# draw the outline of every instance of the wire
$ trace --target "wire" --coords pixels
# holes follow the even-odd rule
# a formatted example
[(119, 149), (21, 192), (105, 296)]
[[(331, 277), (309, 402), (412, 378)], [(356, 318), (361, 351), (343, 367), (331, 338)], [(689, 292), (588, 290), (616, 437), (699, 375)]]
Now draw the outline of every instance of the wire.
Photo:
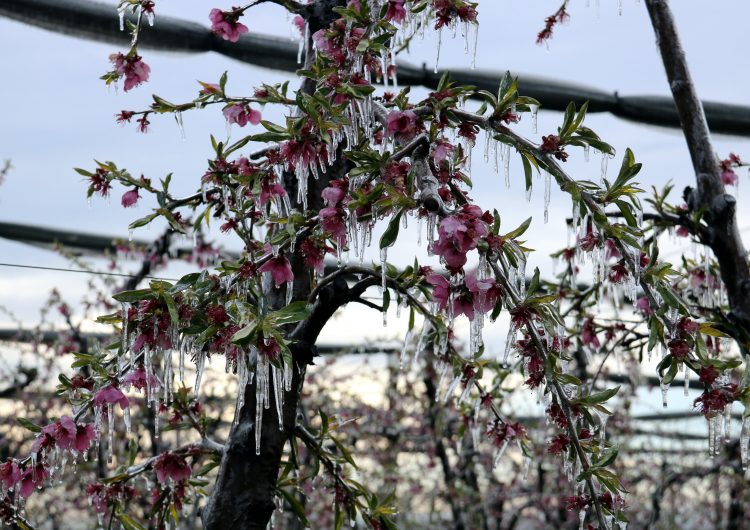
[[(7, 263), (0, 263), (1, 266), (28, 269), (53, 271), (60, 272), (67, 272), (89, 274), (96, 275), (120, 277), (132, 278), (139, 277), (139, 275), (133, 274), (117, 273), (113, 272), (89, 271), (80, 269), (71, 269), (51, 267), (31, 265)], [(149, 279), (169, 281), (178, 281), (177, 279), (148, 276), (143, 276), (144, 279)]]

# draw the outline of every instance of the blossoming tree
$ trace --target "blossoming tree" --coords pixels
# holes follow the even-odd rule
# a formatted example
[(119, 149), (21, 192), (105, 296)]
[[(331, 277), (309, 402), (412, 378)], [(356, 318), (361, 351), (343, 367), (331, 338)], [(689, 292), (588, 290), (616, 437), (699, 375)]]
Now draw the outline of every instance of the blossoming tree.
[[(128, 529), (176, 524), (184, 515), (187, 498), (199, 497), (204, 528), (265, 528), (279, 506), (305, 524), (309, 484), (325, 475), (333, 527), (359, 521), (374, 529), (397, 527), (396, 499), (351, 477), (356, 455), (339, 439), (344, 427), (320, 408), (318, 418), (309, 418), (304, 391), (307, 367), (315, 361), (317, 336), (339, 308), (358, 302), (385, 313), (393, 303), (409, 312), (409, 329), (401, 356), (424, 371), (428, 402), (454, 402), (464, 425), (458, 438), (498, 464), (511, 446), (528, 469), (539, 447), (557, 459), (570, 480), (564, 506), (579, 512), (580, 524), (601, 529), (626, 526), (625, 489), (617, 469), (617, 445), (604, 430), (619, 388), (603, 385), (593, 357), (607, 358), (613, 351), (635, 361), (660, 348), (659, 382), (665, 390), (680, 372), (697, 374), (705, 389), (696, 402), (710, 423), (710, 452), (717, 453), (731, 403), (748, 401), (747, 381), (732, 382), (731, 371), (745, 363), (726, 349), (730, 339), (745, 356), (750, 328), (748, 260), (736, 227), (733, 198), (723, 186), (736, 184), (737, 155), (721, 160), (714, 153), (666, 2), (647, 0), (698, 178), (696, 189), (686, 191), (686, 206), (670, 204), (668, 187), (648, 199), (652, 211), (644, 214), (635, 155), (627, 149), (613, 178), (604, 173), (599, 183), (576, 179), (565, 170), (565, 161), (578, 150), (614, 157), (614, 149), (585, 125), (586, 107), (569, 106), (558, 129), (533, 142), (513, 131), (522, 116), (535, 121), (540, 102), (519, 93), (516, 81), (508, 74), (494, 93), (454, 84), (447, 75), (423, 101), (412, 101), (408, 89), (397, 89), (396, 51), (421, 31), (460, 31), (469, 42), (478, 22), (478, 4), (465, 0), (259, 0), (243, 7), (210, 10), (212, 32), (232, 43), (249, 31), (242, 19), (254, 5), (269, 1), (293, 13), (302, 38), (298, 90), (285, 84), (257, 86), (253, 94), (229, 94), (226, 74), (216, 83), (204, 82), (193, 100), (176, 104), (158, 96), (147, 110), (121, 112), (117, 119), (145, 133), (156, 116), (220, 108), (227, 122), (250, 132), (232, 143), (212, 139), (213, 156), (194, 194), (177, 198), (170, 190), (170, 175), (156, 183), (105, 161), (77, 171), (89, 181), (88, 196), (107, 196), (122, 185), (124, 208), (152, 196), (154, 212), (130, 224), (131, 230), (164, 218), (173, 232), (196, 235), (213, 218), (243, 243), (242, 256), (171, 282), (158, 280), (114, 294), (120, 309), (98, 320), (116, 327), (119, 339), (97, 350), (75, 353), (75, 377), (61, 376), (59, 390), (72, 409), (43, 427), (23, 421), (36, 436), (27, 456), (17, 455), (0, 464), (1, 516), (19, 527), (29, 527), (22, 504), (72, 457), (103, 447), (110, 463), (107, 475), (86, 487), (95, 510)], [(566, 267), (555, 279), (541, 279), (523, 239), (531, 219), (516, 227), (503, 226), (500, 212), (482, 210), (471, 197), (472, 167), (470, 163), (479, 132), (485, 133), (484, 157), (503, 169), (505, 183), (519, 179), (531, 194), (535, 173), (542, 177), (546, 202), (554, 184), (570, 196), (574, 245), (558, 253)], [(121, 26), (132, 34), (131, 49), (111, 55), (112, 70), (102, 77), (107, 84), (122, 83), (126, 93), (147, 82), (151, 70), (138, 51), (139, 36), (155, 18), (152, 0), (120, 0)], [(225, 440), (218, 439), (200, 399), (206, 361), (220, 356), (237, 383), (234, 417)], [(536, 440), (513, 415), (507, 391), (515, 373), (526, 387), (537, 391), (552, 429)], [(132, 424), (131, 407), (140, 392), (153, 417), (154, 430), (167, 415), (172, 429), (189, 432), (150, 456), (138, 452), (139, 427)], [(411, 217), (419, 224), (426, 255), (438, 255), (442, 267), (389, 265), (388, 252)], [(716, 258), (674, 266), (659, 259), (659, 237), (671, 229), (708, 247)], [(506, 312), (510, 322), (504, 354), (495, 360), (484, 354), (483, 325)], [(635, 323), (608, 323), (593, 310), (599, 303), (622, 309), (627, 298)], [(451, 504), (457, 528), (487, 526), (488, 513), (462, 517), (460, 505)], [(566, 2), (547, 21), (538, 39), (544, 42), (566, 17)], [(152, 475), (149, 510), (130, 510), (145, 493), (135, 478)], [(452, 333), (456, 318), (471, 321), (470, 343), (464, 348)], [(291, 109), (280, 124), (262, 120), (263, 105)], [(441, 437), (437, 412), (431, 405), (422, 416), (434, 436)], [(380, 249), (380, 264), (365, 266), (363, 253), (373, 245)], [(447, 477), (452, 469), (442, 440), (435, 447)], [(115, 444), (123, 432), (131, 448), (126, 456)], [(747, 460), (747, 430), (743, 422), (741, 461)], [(380, 305), (364, 297), (372, 289), (380, 289)], [(464, 482), (481, 491), (477, 477), (463, 476)], [(378, 242), (371, 239), (377, 224), (385, 226)], [(473, 112), (464, 107), (469, 98), (481, 101)], [(511, 173), (511, 160), (518, 160), (523, 171)], [(376, 81), (391, 89), (376, 91)]]

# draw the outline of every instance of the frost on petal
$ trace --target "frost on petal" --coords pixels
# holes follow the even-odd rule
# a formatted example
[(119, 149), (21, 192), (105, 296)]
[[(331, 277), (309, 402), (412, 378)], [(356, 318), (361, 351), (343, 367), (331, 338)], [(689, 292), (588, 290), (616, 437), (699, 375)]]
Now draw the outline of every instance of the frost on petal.
[(258, 270), (261, 272), (268, 272), (270, 273), (277, 288), (283, 284), (294, 280), (294, 275), (289, 260), (283, 255), (271, 259), (262, 265)]
[(98, 406), (106, 404), (114, 404), (116, 403), (120, 405), (121, 409), (129, 408), (129, 401), (128, 399), (119, 388), (114, 387), (112, 384), (103, 388), (97, 392), (94, 398), (94, 404)]
[(157, 476), (157, 480), (162, 484), (166, 483), (170, 480), (177, 482), (188, 479), (191, 475), (191, 468), (183, 457), (169, 452), (159, 455), (153, 466)]

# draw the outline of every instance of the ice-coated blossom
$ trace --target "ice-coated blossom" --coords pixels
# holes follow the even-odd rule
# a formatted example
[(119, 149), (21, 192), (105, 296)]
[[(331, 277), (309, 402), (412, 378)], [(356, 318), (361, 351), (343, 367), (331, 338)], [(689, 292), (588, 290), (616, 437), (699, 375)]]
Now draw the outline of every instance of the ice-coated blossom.
[(388, 0), (388, 8), (385, 15), (385, 19), (389, 21), (394, 22), (399, 24), (403, 22), (406, 17), (406, 11), (404, 7), (404, 0)]
[(191, 475), (191, 468), (182, 456), (170, 452), (166, 452), (159, 455), (154, 463), (153, 468), (156, 474), (158, 482), (165, 484), (170, 481), (179, 482), (188, 479)]
[(447, 269), (453, 274), (457, 274), (467, 261), (467, 253), (476, 248), (479, 240), (487, 235), (489, 231), (486, 223), (483, 218), (482, 210), (478, 206), (466, 205), (459, 213), (445, 217), (440, 224), (438, 231), (439, 238), (434, 247), (434, 252), (442, 257)]
[(300, 34), (300, 36), (304, 37), (305, 33), (305, 29), (306, 23), (304, 19), (304, 18), (299, 15), (296, 15), (292, 20), (292, 24), (296, 27)]
[(348, 182), (344, 179), (337, 179), (331, 181), (329, 186), (323, 189), (321, 196), (327, 206), (334, 207), (340, 204), (346, 196), (348, 189)]
[(294, 276), (291, 265), (286, 256), (281, 255), (276, 257), (273, 257), (263, 264), (258, 270), (261, 272), (266, 272), (270, 273), (277, 288), (283, 284), (294, 280)]
[(40, 462), (35, 466), (29, 466), (24, 470), (20, 479), (20, 483), (19, 494), (25, 498), (29, 497), (35, 488), (43, 486), (48, 476), (48, 471), (44, 465)]
[(446, 308), (450, 295), (450, 284), (448, 280), (440, 274), (433, 273), (426, 276), (426, 281), (432, 285), (433, 289), (432, 293), (433, 301), (437, 303), (440, 311), (442, 311)]
[(242, 35), (248, 32), (248, 27), (238, 21), (242, 13), (242, 9), (235, 7), (230, 11), (223, 11), (217, 8), (211, 10), (209, 16), (211, 23), (211, 31), (225, 40), (232, 42), (237, 42)]
[(324, 258), (326, 253), (335, 251), (330, 247), (329, 247), (323, 242), (319, 242), (310, 238), (305, 238), (299, 245), (299, 251), (303, 257), (305, 265), (313, 269), (319, 274), (323, 272), (324, 268)]
[(465, 284), (469, 291), (473, 297), (473, 308), (482, 313), (486, 313), (493, 310), (502, 293), (501, 289), (493, 278), (486, 278), (481, 280), (477, 279), (476, 273), (473, 272), (466, 275)]
[(120, 405), (121, 409), (129, 408), (129, 400), (120, 389), (112, 385), (108, 385), (97, 392), (94, 398), (94, 405), (101, 406), (105, 404), (114, 404), (116, 403)]
[(721, 180), (724, 185), (735, 186), (738, 181), (738, 177), (736, 173), (731, 169), (725, 169), (721, 174)]
[(109, 60), (113, 63), (115, 72), (119, 75), (125, 77), (124, 88), (126, 92), (133, 88), (138, 86), (144, 82), (148, 81), (150, 72), (150, 67), (143, 61), (141, 57), (136, 54), (123, 55), (122, 53), (110, 54)]
[(599, 349), (601, 345), (600, 341), (596, 334), (593, 320), (590, 316), (584, 320), (581, 332), (581, 340), (584, 345), (590, 346), (595, 349)]
[(0, 481), (7, 490), (9, 490), (15, 486), (15, 484), (19, 482), (21, 478), (21, 471), (17, 463), (14, 459), (10, 459), (0, 465)]
[(337, 207), (328, 207), (320, 210), (319, 214), (321, 227), (340, 245), (345, 244), (347, 232), (346, 223), (346, 214), (343, 208)]
[(139, 192), (137, 187), (130, 190), (125, 192), (122, 196), (121, 203), (123, 207), (127, 208), (135, 206), (140, 198)]
[(122, 379), (121, 384), (127, 388), (133, 387), (137, 390), (142, 391), (150, 386), (155, 388), (159, 386), (159, 382), (155, 375), (151, 374), (148, 377), (146, 371), (142, 365), (139, 366), (125, 375)]
[(410, 109), (405, 111), (393, 111), (388, 114), (386, 121), (386, 132), (388, 136), (393, 136), (400, 141), (408, 141), (414, 138), (418, 130), (418, 118), (415, 112)]
[(552, 454), (560, 454), (566, 451), (570, 443), (570, 439), (567, 435), (563, 434), (559, 434), (552, 438), (549, 444), (548, 452)]
[(223, 113), (228, 123), (235, 123), (241, 127), (243, 127), (248, 123), (254, 125), (258, 125), (260, 122), (262, 117), (260, 111), (258, 111), (245, 104), (233, 104), (224, 108)]

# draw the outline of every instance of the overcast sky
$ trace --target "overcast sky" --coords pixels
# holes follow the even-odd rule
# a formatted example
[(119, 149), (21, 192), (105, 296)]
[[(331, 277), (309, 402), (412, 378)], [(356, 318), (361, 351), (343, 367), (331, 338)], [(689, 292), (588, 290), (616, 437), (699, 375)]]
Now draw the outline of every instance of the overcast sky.
[[(137, 209), (121, 209), (118, 192), (111, 201), (95, 199), (89, 208), (85, 197), (86, 185), (71, 168), (93, 166), (93, 159), (112, 160), (138, 174), (156, 179), (172, 171), (175, 193), (192, 193), (211, 153), (208, 135), (226, 136), (225, 123), (217, 107), (184, 115), (187, 139), (183, 140), (172, 117), (154, 117), (149, 135), (136, 134), (134, 126), (117, 126), (112, 116), (122, 109), (145, 109), (153, 92), (175, 103), (194, 98), (200, 81), (215, 82), (224, 70), (230, 71), (229, 91), (234, 94), (250, 93), (253, 86), (291, 79), (288, 74), (249, 66), (212, 53), (193, 55), (141, 51), (151, 70), (151, 82), (128, 93), (109, 91), (98, 77), (109, 69), (108, 54), (118, 50), (112, 45), (79, 40), (0, 18), (0, 102), (0, 159), (11, 158), (14, 168), (0, 190), (0, 220), (44, 225), (127, 237), (127, 223), (148, 213), (151, 204), (143, 200)], [(498, 71), (506, 70), (574, 82), (627, 95), (668, 95), (667, 85), (644, 5), (636, 0), (624, 0), (621, 17), (615, 0), (571, 0), (571, 22), (557, 29), (548, 47), (535, 45), (535, 35), (543, 26), (545, 17), (557, 10), (560, 0), (516, 1), (481, 1), (477, 68)], [(739, 0), (708, 3), (691, 0), (672, 2), (699, 94), (704, 99), (749, 105), (746, 60), (746, 21), (750, 19), (750, 3)], [(482, 165), (481, 138), (474, 159), (475, 196), (483, 207), (499, 209), (506, 227), (515, 226), (531, 214), (535, 218), (528, 234), (529, 246), (537, 249), (530, 261), (549, 275), (553, 269), (548, 254), (564, 245), (567, 235), (563, 220), (570, 212), (570, 199), (554, 189), (548, 225), (543, 223), (542, 185), (538, 185), (529, 205), (525, 201), (522, 166), (516, 158), (511, 165), (513, 187), (507, 192), (502, 177)], [(639, 179), (646, 188), (673, 180), (679, 189), (692, 181), (690, 161), (680, 132), (636, 124), (602, 114), (590, 115), (586, 122), (618, 150), (618, 159), (610, 163), (610, 175), (627, 146), (645, 166)], [(34, 323), (40, 304), (55, 285), (72, 303), (81, 298), (86, 279), (79, 275), (0, 268), (0, 304), (13, 309), (25, 322)], [(340, 343), (371, 337), (403, 335), (405, 322), (383, 330), (380, 315), (359, 308), (350, 311), (327, 329), (322, 340)], [(291, 24), (282, 9), (271, 4), (252, 9), (243, 20), (253, 32), (291, 37)], [(66, 266), (66, 262), (52, 253), (0, 239), (0, 262)], [(231, 2), (158, 1), (157, 12), (208, 24), (208, 13), (212, 7), (230, 8)], [(466, 68), (470, 61), (463, 53), (463, 41), (443, 38), (440, 66)], [(436, 52), (433, 35), (415, 42), (404, 62), (434, 64)], [(557, 129), (562, 115), (542, 110), (537, 135), (533, 135), (528, 120), (518, 126), (519, 132), (536, 139)], [(599, 180), (599, 159), (586, 164), (578, 151), (566, 165), (573, 177)], [(748, 138), (714, 137), (716, 149), (722, 157), (732, 150), (749, 159)], [(399, 243), (389, 256), (396, 263), (412, 262), (415, 236)], [(505, 335), (502, 322), (487, 331), (488, 348), (501, 352)], [(148, 239), (160, 233), (157, 229), (136, 231), (135, 237)], [(741, 228), (750, 225), (747, 209), (741, 213)], [(749, 182), (743, 171), (740, 205)], [(266, 109), (265, 118), (278, 119), (281, 113)], [(163, 272), (165, 276), (181, 274), (185, 266)], [(413, 93), (420, 98), (426, 91), (415, 88)], [(9, 321), (0, 313), (0, 325)]]

